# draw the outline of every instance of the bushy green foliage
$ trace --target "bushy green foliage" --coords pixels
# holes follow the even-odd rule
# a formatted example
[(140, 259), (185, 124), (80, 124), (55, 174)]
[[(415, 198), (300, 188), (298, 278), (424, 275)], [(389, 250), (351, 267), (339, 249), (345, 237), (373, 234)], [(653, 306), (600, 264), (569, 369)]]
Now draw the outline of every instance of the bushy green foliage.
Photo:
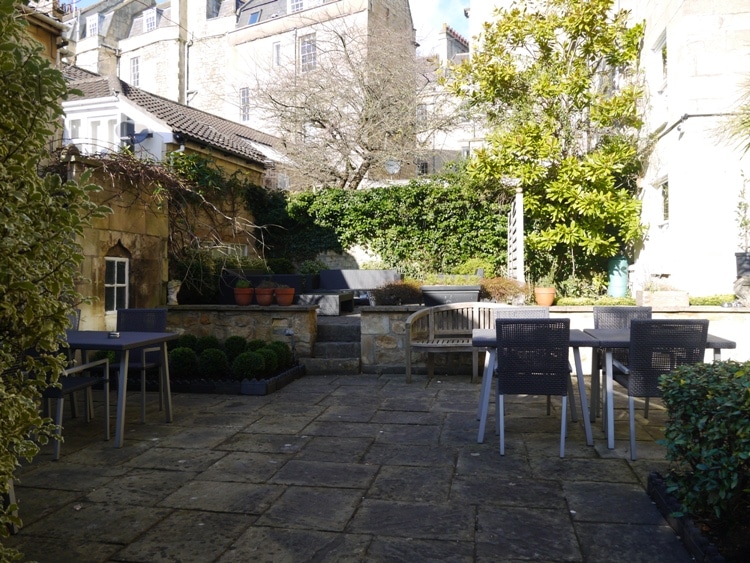
[(277, 258), (268, 258), (267, 263), (268, 267), (272, 273), (277, 274), (295, 274), (295, 268), (294, 264), (290, 259), (283, 257), (279, 257)]
[(492, 278), (485, 278), (480, 281), (481, 292), (480, 293), (480, 299), (490, 299), (498, 303), (509, 303), (526, 295), (527, 289), (526, 285), (516, 280), (504, 277), (496, 277)]
[(495, 276), (497, 265), (486, 259), (472, 258), (453, 268), (450, 273), (462, 275), (476, 275), (479, 269), (483, 270), (484, 277), (490, 278)]
[(279, 368), (279, 363), (276, 349), (266, 346), (262, 347), (255, 351), (255, 352), (264, 358), (265, 366), (264, 375), (269, 376), (274, 375)]
[(725, 304), (734, 302), (736, 298), (734, 294), (722, 294), (724, 295), (704, 296), (689, 296), (689, 302), (691, 306), (721, 306)]
[(421, 303), (422, 299), (422, 294), (419, 283), (409, 280), (388, 282), (373, 290), (370, 293), (375, 305), (385, 306), (390, 305), (417, 304)]
[(455, 68), (449, 86), (457, 95), (465, 97), (470, 107), (487, 115), (493, 131), (469, 163), (469, 171), (478, 183), (505, 185), (509, 196), (519, 186), (523, 191), (527, 262), (533, 280), (548, 270), (555, 257), (559, 260), (558, 282), (572, 274), (587, 277), (592, 272), (606, 270), (606, 259), (633, 245), (642, 237), (636, 181), (642, 165), (639, 143), (641, 89), (636, 78), (643, 25), (629, 26), (628, 13), (615, 9), (614, 0), (544, 0), (540, 2), (521, 0), (498, 10), (496, 18), (483, 29), (483, 41), (467, 63)]
[(171, 375), (175, 379), (180, 379), (191, 380), (197, 377), (198, 371), (198, 356), (193, 348), (187, 347), (179, 347), (169, 351), (169, 366)]
[(222, 350), (217, 348), (206, 348), (199, 354), (197, 367), (198, 372), (202, 378), (210, 380), (220, 380), (225, 379), (229, 375), (230, 367), (226, 353)]
[(268, 347), (272, 348), (276, 351), (279, 369), (285, 369), (291, 367), (293, 364), (293, 353), (289, 345), (285, 342), (276, 340), (268, 344)]
[[(49, 381), (56, 382), (67, 360), (60, 347), (72, 308), (83, 298), (74, 290), (83, 259), (79, 241), (92, 216), (103, 216), (108, 210), (91, 203), (90, 194), (99, 188), (89, 184), (86, 174), (79, 183), (65, 182), (57, 175), (39, 176), (37, 170), (48, 154), (49, 143), (59, 129), (62, 112), (59, 102), (68, 95), (63, 75), (41, 54), (41, 45), (32, 39), (18, 10), (20, 2), (0, 1), (0, 493), (5, 493), (21, 458), (31, 460), (38, 452), (38, 443), (46, 443), (54, 429), (50, 419), (40, 414), (41, 393)], [(0, 506), (0, 538), (8, 534), (7, 522), (21, 523), (11, 513), (17, 506)], [(0, 545), (0, 560), (10, 559), (13, 551)], [(39, 354), (29, 355), (28, 350), (35, 350)]]
[(235, 358), (232, 364), (232, 377), (234, 380), (241, 381), (244, 379), (262, 379), (266, 371), (264, 356), (255, 352), (248, 351), (242, 353)]
[(729, 525), (735, 522), (735, 513), (750, 502), (750, 363), (726, 361), (680, 367), (659, 379), (668, 416), (663, 443), (667, 446), (667, 457), (673, 464), (667, 480), (688, 514), (697, 518), (714, 516)]
[(604, 306), (627, 305), (636, 305), (636, 299), (628, 297), (611, 297), (604, 295), (606, 296), (592, 297), (558, 297), (555, 301), (555, 305), (560, 306), (590, 306), (597, 305)]
[(247, 339), (239, 335), (235, 335), (227, 338), (224, 342), (223, 348), (227, 355), (229, 362), (232, 363), (237, 356), (245, 351), (247, 347)]
[(264, 340), (260, 339), (251, 339), (247, 344), (247, 350), (250, 351), (257, 351), (257, 350), (266, 346), (266, 342)]
[(212, 335), (205, 335), (197, 338), (195, 349), (200, 356), (205, 350), (210, 349), (222, 349), (222, 345), (218, 338)]

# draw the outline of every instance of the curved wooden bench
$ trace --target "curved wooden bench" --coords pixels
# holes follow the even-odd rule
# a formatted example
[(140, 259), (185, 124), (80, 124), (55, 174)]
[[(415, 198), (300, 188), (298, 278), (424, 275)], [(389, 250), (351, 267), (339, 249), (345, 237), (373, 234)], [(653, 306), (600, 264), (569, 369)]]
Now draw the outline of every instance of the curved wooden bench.
[(408, 317), (405, 327), (406, 382), (410, 384), (412, 367), (411, 354), (413, 350), (427, 352), (428, 376), (434, 376), (434, 353), (472, 352), (472, 382), (478, 381), (478, 354), (480, 349), (472, 346), (472, 330), (477, 329), (495, 329), (495, 309), (509, 307), (505, 304), (482, 302), (466, 302), (434, 306), (419, 310)]

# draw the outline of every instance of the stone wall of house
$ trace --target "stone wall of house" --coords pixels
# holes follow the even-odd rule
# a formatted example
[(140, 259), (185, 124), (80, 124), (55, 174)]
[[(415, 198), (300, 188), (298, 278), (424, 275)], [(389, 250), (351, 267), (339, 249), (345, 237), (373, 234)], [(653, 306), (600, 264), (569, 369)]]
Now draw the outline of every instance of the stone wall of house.
[(257, 306), (241, 307), (234, 305), (178, 305), (168, 307), (168, 329), (184, 333), (192, 334), (198, 337), (212, 335), (222, 340), (234, 335), (243, 336), (249, 340), (260, 339), (267, 341), (280, 340), (294, 347), (297, 357), (310, 357), (317, 333), (316, 312), (317, 306), (280, 306), (264, 307)]

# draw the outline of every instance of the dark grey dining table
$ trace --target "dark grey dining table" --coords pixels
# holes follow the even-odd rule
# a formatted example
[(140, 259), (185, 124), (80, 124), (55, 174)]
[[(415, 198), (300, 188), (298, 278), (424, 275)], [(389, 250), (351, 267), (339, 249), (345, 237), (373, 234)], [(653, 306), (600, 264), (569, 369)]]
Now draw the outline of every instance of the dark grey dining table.
[[(583, 331), (598, 342), (597, 347), (605, 351), (605, 410), (604, 417), (606, 426), (607, 444), (608, 449), (614, 449), (615, 445), (614, 434), (614, 411), (613, 398), (614, 394), (613, 375), (613, 350), (619, 348), (630, 348), (630, 329), (586, 329)], [(721, 349), (736, 349), (736, 342), (708, 333), (706, 349), (713, 349), (713, 360), (718, 362), (721, 358)], [(590, 403), (594, 403), (593, 395)]]
[[(486, 350), (485, 361), (478, 411), (479, 427), (477, 442), (483, 444), (488, 411), (492, 380), (495, 367), (497, 342), (496, 331), (492, 329), (473, 329), (472, 334), (472, 345)], [(569, 345), (573, 353), (578, 383), (581, 411), (584, 421), (584, 426), (587, 444), (593, 447), (593, 440), (580, 353), (580, 348), (595, 348), (600, 345), (595, 338), (578, 329), (571, 329)], [(570, 379), (569, 381), (569, 399), (571, 403), (571, 415), (573, 422), (577, 421), (575, 398)]]
[(178, 338), (180, 334), (171, 332), (119, 332), (117, 337), (111, 337), (112, 333), (106, 331), (66, 330), (67, 342), (71, 349), (85, 352), (102, 350), (120, 352), (120, 357), (116, 422), (115, 435), (115, 447), (121, 447), (123, 443), (129, 357), (130, 351), (138, 348), (159, 346), (162, 362), (160, 372), (160, 388), (163, 392), (165, 413), (167, 422), (172, 422), (172, 409), (168, 363), (167, 342)]

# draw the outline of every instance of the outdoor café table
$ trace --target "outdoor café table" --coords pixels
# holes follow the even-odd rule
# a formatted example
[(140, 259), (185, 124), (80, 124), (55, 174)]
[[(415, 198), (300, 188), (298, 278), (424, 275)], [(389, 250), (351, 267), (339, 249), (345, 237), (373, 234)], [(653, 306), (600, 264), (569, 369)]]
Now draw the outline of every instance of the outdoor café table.
[[(472, 334), (472, 346), (487, 349), (484, 368), (478, 413), (478, 417), (480, 422), (477, 441), (483, 444), (488, 411), (492, 380), (496, 361), (497, 338), (495, 329), (473, 329)], [(581, 330), (571, 328), (569, 345), (573, 352), (578, 383), (582, 415), (584, 419), (584, 425), (587, 444), (593, 446), (593, 439), (589, 416), (580, 352), (580, 347), (598, 347), (598, 341)], [(571, 414), (573, 422), (577, 421), (575, 401), (572, 386), (569, 380), (569, 392), (571, 404)]]
[(166, 422), (172, 422), (172, 411), (167, 350), (167, 342), (179, 338), (179, 333), (163, 332), (118, 332), (119, 336), (115, 338), (111, 337), (109, 331), (67, 330), (67, 341), (71, 349), (87, 352), (97, 350), (120, 352), (120, 358), (115, 436), (115, 447), (122, 447), (123, 440), (127, 386), (128, 365), (130, 350), (152, 346), (159, 346), (162, 357), (162, 367), (160, 371), (160, 387), (163, 391), (165, 403)]
[[(585, 329), (584, 332), (598, 341), (598, 347), (605, 350), (605, 373), (606, 413), (605, 417), (606, 421), (607, 445), (608, 449), (614, 449), (614, 414), (613, 397), (614, 393), (613, 382), (613, 348), (630, 348), (630, 329)], [(721, 349), (736, 349), (736, 342), (709, 334), (707, 335), (706, 349), (713, 349), (714, 361), (719, 361), (721, 357)]]

